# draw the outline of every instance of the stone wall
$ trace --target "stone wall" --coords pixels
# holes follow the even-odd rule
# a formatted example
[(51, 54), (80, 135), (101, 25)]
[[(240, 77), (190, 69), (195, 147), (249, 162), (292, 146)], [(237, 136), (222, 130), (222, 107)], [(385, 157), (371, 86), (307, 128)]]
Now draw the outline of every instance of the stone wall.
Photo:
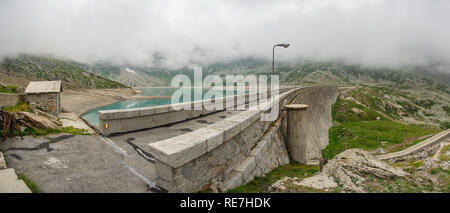
[[(155, 143), (149, 144), (150, 152), (156, 159), (156, 184), (170, 192), (194, 192), (209, 187), (219, 191), (225, 191), (252, 180), (254, 176), (260, 176), (278, 166), (289, 162), (289, 156), (284, 142), (285, 120), (284, 104), (292, 102), (300, 88), (280, 95), (279, 99), (273, 101), (265, 105), (259, 110), (248, 110), (216, 123), (189, 133)], [(278, 103), (281, 114), (276, 122), (260, 121), (261, 113), (270, 112), (271, 106)]]
[(30, 106), (34, 106), (54, 115), (59, 114), (59, 106), (58, 99), (59, 93), (41, 93), (37, 94), (27, 94), (26, 98), (27, 100), (30, 104)]
[(4, 93), (0, 93), (0, 107), (7, 106), (14, 106), (21, 102), (25, 101), (25, 96), (21, 94)]

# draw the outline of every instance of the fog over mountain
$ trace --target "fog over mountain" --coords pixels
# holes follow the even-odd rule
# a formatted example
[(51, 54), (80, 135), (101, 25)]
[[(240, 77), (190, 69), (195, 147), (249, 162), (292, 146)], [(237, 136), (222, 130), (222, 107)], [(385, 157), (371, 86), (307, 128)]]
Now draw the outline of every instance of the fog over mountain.
[(442, 71), (450, 73), (450, 51), (450, 1), (442, 0), (427, 1), (423, 0), (291, 0), (276, 1), (262, 0), (165, 0), (33, 0), (1, 0), (0, 5), (0, 55), (5, 56), (19, 53), (48, 54), (69, 58), (86, 63), (93, 63), (99, 61), (108, 61), (120, 64), (125, 63), (151, 67), (158, 58), (164, 67), (175, 68), (195, 63), (204, 64), (250, 56), (270, 58), (272, 53), (272, 44), (279, 42), (288, 42), (292, 44), (290, 48), (277, 51), (277, 57), (287, 61), (302, 58), (317, 60), (339, 60), (371, 66), (397, 67), (406, 66), (424, 66), (433, 65)]

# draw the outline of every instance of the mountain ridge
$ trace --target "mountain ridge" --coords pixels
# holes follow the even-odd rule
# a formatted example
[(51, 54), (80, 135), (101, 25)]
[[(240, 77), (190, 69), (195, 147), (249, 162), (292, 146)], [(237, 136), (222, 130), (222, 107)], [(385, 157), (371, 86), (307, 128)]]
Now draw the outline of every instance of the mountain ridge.
[(20, 54), (13, 57), (5, 57), (0, 64), (0, 76), (3, 85), (13, 85), (23, 89), (27, 85), (29, 81), (46, 80), (62, 80), (64, 88), (79, 89), (94, 89), (117, 88), (124, 88), (128, 87), (122, 84), (87, 71), (86, 65), (77, 62), (69, 59), (61, 59), (49, 56), (45, 56), (25, 54)]

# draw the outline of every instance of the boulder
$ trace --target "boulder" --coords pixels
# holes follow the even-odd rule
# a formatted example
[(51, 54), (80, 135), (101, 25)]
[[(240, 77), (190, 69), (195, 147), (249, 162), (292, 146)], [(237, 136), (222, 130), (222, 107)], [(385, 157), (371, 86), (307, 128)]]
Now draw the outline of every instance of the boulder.
[(42, 110), (34, 109), (33, 112), (35, 115), (44, 117), (51, 121), (58, 126), (62, 126), (61, 122), (59, 121), (57, 117), (53, 115), (43, 111)]
[(340, 186), (344, 192), (355, 192), (362, 193), (366, 192), (364, 186), (368, 175), (383, 179), (388, 179), (398, 177), (403, 177), (407, 175), (407, 173), (384, 162), (379, 160), (368, 152), (360, 149), (351, 149), (343, 152), (332, 159), (324, 166), (321, 172), (311, 177), (300, 180), (297, 178), (290, 178), (281, 180), (272, 185), (272, 190), (279, 191), (287, 185), (291, 184), (319, 189), (327, 191), (328, 190)]
[(363, 112), (363, 111), (357, 108), (352, 108), (351, 110), (355, 113), (359, 114)]
[(59, 126), (47, 118), (42, 116), (34, 115), (33, 113), (27, 112), (17, 112), (16, 115), (17, 120), (19, 120), (19, 124), (20, 123), (26, 126), (35, 128), (42, 129), (56, 128)]

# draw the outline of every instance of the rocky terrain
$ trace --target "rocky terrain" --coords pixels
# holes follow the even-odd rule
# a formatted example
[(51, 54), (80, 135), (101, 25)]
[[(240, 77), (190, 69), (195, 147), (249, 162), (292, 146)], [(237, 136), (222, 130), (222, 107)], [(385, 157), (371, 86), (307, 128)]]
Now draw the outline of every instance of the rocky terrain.
[(364, 187), (368, 177), (376, 177), (382, 179), (391, 179), (397, 177), (404, 177), (408, 174), (400, 169), (393, 167), (388, 164), (377, 159), (368, 152), (358, 149), (351, 149), (343, 152), (330, 160), (318, 174), (311, 177), (300, 180), (297, 178), (292, 178), (286, 177), (272, 185), (271, 190), (275, 192), (290, 190), (295, 185), (314, 188), (327, 191), (339, 187), (338, 191), (345, 192), (367, 192)]
[(322, 170), (313, 176), (302, 179), (297, 177), (285, 177), (274, 183), (269, 190), (271, 192), (355, 192), (359, 193), (376, 192), (450, 192), (450, 179), (449, 175), (450, 151), (450, 139), (446, 141), (436, 144), (418, 153), (413, 154), (400, 159), (395, 159), (384, 162), (378, 159), (368, 152), (358, 149), (352, 149), (344, 151), (332, 159), (324, 166)]

